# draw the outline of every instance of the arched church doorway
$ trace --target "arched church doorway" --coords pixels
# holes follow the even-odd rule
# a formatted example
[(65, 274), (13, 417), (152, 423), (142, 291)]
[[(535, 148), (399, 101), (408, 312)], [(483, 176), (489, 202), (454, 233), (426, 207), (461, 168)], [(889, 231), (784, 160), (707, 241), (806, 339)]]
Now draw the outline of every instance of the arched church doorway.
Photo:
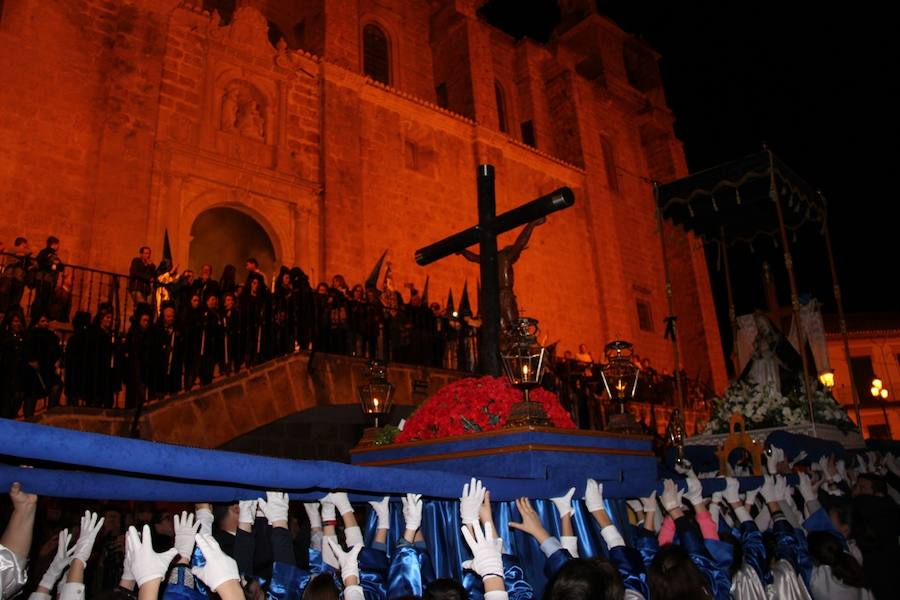
[(253, 257), (257, 259), (260, 268), (270, 282), (275, 266), (275, 251), (271, 238), (265, 230), (255, 219), (243, 212), (230, 207), (215, 207), (200, 213), (195, 220), (190, 231), (192, 238), (189, 249), (189, 265), (197, 277), (203, 264), (211, 264), (213, 268), (213, 277), (218, 279), (226, 265), (230, 264), (236, 266), (238, 282), (243, 282), (246, 275), (245, 263), (248, 258)]

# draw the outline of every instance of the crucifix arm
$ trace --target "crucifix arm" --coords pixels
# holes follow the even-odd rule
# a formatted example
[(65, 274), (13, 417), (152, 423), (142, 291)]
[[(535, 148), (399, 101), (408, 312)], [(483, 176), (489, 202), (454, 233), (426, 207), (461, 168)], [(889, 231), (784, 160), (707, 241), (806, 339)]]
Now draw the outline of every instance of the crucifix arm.
[(472, 262), (479, 263), (480, 261), (480, 256), (477, 254), (466, 249), (463, 249), (457, 253), (461, 255), (468, 260)]
[(527, 224), (523, 230), (521, 231), (511, 249), (511, 254), (514, 260), (517, 259), (520, 254), (527, 244), (535, 227), (536, 227), (542, 224), (546, 221), (546, 217), (542, 217)]

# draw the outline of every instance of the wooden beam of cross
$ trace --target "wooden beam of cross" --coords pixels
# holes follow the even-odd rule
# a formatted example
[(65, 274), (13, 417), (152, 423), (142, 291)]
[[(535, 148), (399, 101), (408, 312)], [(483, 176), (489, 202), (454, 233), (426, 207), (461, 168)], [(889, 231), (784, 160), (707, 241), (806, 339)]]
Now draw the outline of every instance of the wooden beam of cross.
[(487, 164), (477, 166), (478, 224), (418, 250), (414, 253), (417, 264), (424, 266), (451, 255), (456, 254), (473, 245), (479, 244), (481, 296), (478, 300), (482, 323), (479, 347), (480, 368), (484, 374), (499, 376), (501, 372), (499, 348), (500, 330), (500, 296), (497, 237), (507, 231), (539, 219), (549, 214), (572, 206), (576, 202), (571, 188), (563, 187), (500, 215), (496, 215), (494, 166)]

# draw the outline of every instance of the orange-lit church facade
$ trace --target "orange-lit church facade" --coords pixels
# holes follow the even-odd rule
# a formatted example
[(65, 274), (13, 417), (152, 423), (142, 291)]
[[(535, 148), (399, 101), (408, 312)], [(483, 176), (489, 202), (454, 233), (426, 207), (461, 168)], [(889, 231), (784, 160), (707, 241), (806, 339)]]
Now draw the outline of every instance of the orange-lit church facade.
[[(477, 0), (234, 0), (183, 2), (168, 0), (2, 0), (0, 8), (0, 241), (24, 235), (37, 247), (50, 234), (60, 237), (65, 262), (122, 272), (142, 244), (150, 245), (159, 259), (164, 232), (168, 230), (175, 262), (184, 267), (212, 261), (217, 275), (227, 261), (241, 269), (249, 251), (271, 268), (281, 264), (302, 266), (314, 283), (341, 272), (351, 284), (363, 280), (383, 250), (388, 249), (396, 286), (412, 281), (420, 290), (427, 274), (430, 299), (442, 302), (451, 287), (457, 299), (465, 280), (474, 291), (478, 267), (456, 256), (422, 269), (413, 264), (414, 249), (475, 223), (475, 169), (479, 163), (493, 163), (497, 172), (497, 208), (500, 212), (563, 185), (573, 188), (578, 202), (537, 229), (516, 268), (519, 304), (563, 350), (585, 343), (598, 357), (604, 343), (615, 337), (627, 339), (659, 369), (672, 368), (672, 347), (662, 336), (667, 308), (661, 246), (650, 181), (668, 181), (687, 173), (681, 143), (675, 138), (653, 50), (597, 12), (590, 1), (561, 1), (562, 21), (547, 44), (514, 39), (479, 18)], [(725, 370), (704, 254), (697, 240), (664, 224), (684, 366), (692, 376), (708, 374), (719, 391), (725, 386)]]

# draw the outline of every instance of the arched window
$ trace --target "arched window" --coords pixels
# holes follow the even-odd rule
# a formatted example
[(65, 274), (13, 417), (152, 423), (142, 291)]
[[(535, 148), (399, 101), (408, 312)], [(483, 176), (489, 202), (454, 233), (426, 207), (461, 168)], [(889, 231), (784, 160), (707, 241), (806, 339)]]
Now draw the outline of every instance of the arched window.
[(389, 44), (387, 36), (381, 28), (374, 24), (367, 24), (363, 30), (363, 70), (364, 74), (379, 82), (386, 84), (390, 84)]
[(499, 126), (499, 130), (504, 133), (508, 133), (508, 128), (506, 108), (504, 94), (499, 82), (495, 80), (495, 94)]

